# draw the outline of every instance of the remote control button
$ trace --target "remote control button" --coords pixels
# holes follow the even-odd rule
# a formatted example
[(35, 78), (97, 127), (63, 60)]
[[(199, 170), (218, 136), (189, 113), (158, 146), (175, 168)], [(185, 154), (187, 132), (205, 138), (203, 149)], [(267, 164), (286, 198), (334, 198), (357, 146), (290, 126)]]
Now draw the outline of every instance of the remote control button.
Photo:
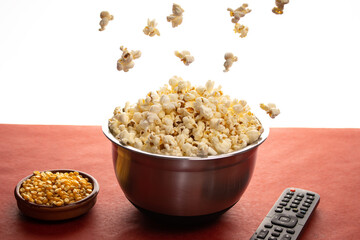
[(308, 199), (306, 199), (305, 202), (310, 204), (314, 201)]
[(274, 232), (270, 234), (275, 237), (279, 237), (280, 235), (281, 234), (277, 232)]
[(264, 227), (267, 228), (272, 228), (274, 226), (272, 224), (268, 223), (269, 224), (265, 224)]
[(280, 202), (279, 205), (284, 206), (286, 206), (288, 204), (284, 202)]
[(274, 231), (281, 233), (283, 230), (284, 229), (280, 227), (276, 227), (275, 226)]
[(316, 198), (313, 196), (307, 196), (307, 199), (314, 200)]
[(281, 209), (285, 206), (280, 205), (276, 207)]
[(297, 200), (301, 201), (303, 199), (300, 197), (296, 197), (295, 200)]
[(265, 239), (269, 231), (270, 230), (261, 230), (257, 236), (257, 238), (261, 239)]
[(284, 214), (279, 214), (277, 215), (276, 215), (272, 218), (271, 223), (273, 223), (273, 224), (285, 227), (292, 228), (296, 225), (298, 221), (296, 217), (290, 215)]
[(302, 197), (300, 198), (304, 197), (304, 194), (303, 193), (297, 193), (297, 196)]
[(284, 212), (283, 211), (283, 210), (284, 209), (279, 208), (275, 209), (275, 212), (280, 213)]
[(293, 188), (292, 189), (291, 187), (290, 192), (295, 192), (297, 190)]
[(305, 216), (303, 214), (299, 213), (298, 213), (295, 215), (299, 218), (303, 218)]
[(308, 203), (303, 203), (303, 206), (306, 207), (310, 207), (310, 204)]
[(298, 209), (297, 208), (293, 208), (292, 211), (294, 212), (298, 212)]
[(291, 204), (290, 207), (293, 208), (297, 208), (299, 206), (296, 204)]
[(308, 209), (309, 208), (302, 206), (304, 207), (300, 207), (300, 210), (307, 211)]
[(295, 232), (295, 230), (291, 229), (287, 229), (286, 232), (290, 234), (294, 234)]
[(307, 192), (306, 195), (312, 196), (316, 196), (315, 195), (314, 193)]
[(295, 194), (291, 193), (286, 193), (286, 197), (293, 198), (291, 197)]
[(299, 212), (304, 215), (306, 214), (306, 211), (302, 210)]
[(291, 236), (287, 234), (285, 235), (280, 239), (283, 240), (291, 240)]
[(298, 204), (302, 201), (296, 200), (295, 200), (291, 203), (296, 204)]
[(285, 210), (291, 210), (291, 208), (289, 207), (285, 207)]
[(277, 240), (277, 238), (273, 236), (271, 236), (267, 239), (272, 240)]

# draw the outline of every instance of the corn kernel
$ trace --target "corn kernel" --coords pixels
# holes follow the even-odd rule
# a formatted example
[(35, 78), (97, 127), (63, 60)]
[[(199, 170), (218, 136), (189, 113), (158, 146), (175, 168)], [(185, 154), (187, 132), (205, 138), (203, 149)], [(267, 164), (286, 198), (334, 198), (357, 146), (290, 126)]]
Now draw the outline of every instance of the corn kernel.
[(73, 203), (87, 197), (92, 190), (92, 184), (88, 182), (88, 178), (83, 178), (78, 172), (62, 173), (57, 172), (53, 173), (48, 171), (46, 172), (33, 171), (34, 175), (30, 178), (24, 181), (19, 191), (21, 195), (26, 201), (38, 204), (38, 205), (55, 206), (61, 206)]

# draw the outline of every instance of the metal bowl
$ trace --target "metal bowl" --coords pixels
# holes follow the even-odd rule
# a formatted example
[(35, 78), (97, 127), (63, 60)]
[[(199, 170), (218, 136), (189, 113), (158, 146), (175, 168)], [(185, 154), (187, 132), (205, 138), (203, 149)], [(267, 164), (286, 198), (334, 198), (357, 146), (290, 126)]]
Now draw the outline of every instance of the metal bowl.
[(106, 123), (102, 128), (104, 134), (112, 142), (112, 156), (116, 177), (125, 195), (130, 202), (140, 209), (154, 213), (159, 214), (185, 217), (210, 215), (223, 212), (230, 208), (237, 203), (249, 184), (255, 165), (258, 147), (265, 141), (269, 133), (269, 129), (265, 128), (259, 140), (241, 150), (230, 153), (213, 156), (209, 156), (205, 158), (197, 157), (179, 157), (154, 154), (140, 150), (130, 146), (122, 145), (110, 132)]

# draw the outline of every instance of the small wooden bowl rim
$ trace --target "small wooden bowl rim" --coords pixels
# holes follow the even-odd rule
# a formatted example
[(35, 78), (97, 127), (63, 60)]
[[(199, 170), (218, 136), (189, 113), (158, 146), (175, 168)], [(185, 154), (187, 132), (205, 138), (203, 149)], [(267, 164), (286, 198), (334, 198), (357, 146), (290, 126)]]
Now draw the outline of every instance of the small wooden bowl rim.
[[(96, 198), (99, 191), (99, 185), (96, 179), (90, 175), (84, 172), (76, 170), (70, 169), (59, 169), (55, 170), (46, 170), (41, 172), (49, 171), (54, 173), (59, 172), (78, 172), (82, 177), (87, 178), (91, 182), (93, 186), (93, 190), (91, 194), (85, 198), (73, 203), (67, 205), (59, 206), (53, 206), (41, 205), (34, 203), (29, 202), (24, 199), (20, 194), (20, 189), (24, 181), (34, 176), (34, 173), (22, 179), (16, 186), (14, 190), (14, 194), (19, 206), (20, 203), (24, 209), (25, 207), (30, 211), (36, 211), (41, 214), (49, 213), (50, 214), (52, 213), (67, 212), (71, 211), (86, 205), (91, 201), (96, 201)], [(93, 205), (92, 204), (87, 211), (91, 209)], [(72, 216), (76, 218), (76, 215)], [(24, 215), (29, 215), (28, 213)]]

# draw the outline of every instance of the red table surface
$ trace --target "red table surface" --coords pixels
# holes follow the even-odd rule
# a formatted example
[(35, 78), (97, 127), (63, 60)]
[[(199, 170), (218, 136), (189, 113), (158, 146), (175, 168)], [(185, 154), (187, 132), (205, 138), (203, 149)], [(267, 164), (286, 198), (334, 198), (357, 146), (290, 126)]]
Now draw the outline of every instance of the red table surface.
[[(143, 216), (125, 197), (116, 180), (112, 164), (110, 143), (103, 134), (99, 126), (6, 125), (0, 124), (0, 239), (48, 239), (54, 237), (58, 239), (210, 239), (242, 240), (250, 238), (281, 193), (287, 187), (297, 187), (314, 191), (320, 194), (321, 200), (308, 226), (301, 237), (302, 240), (317, 239), (359, 239), (360, 227), (360, 129), (272, 128), (268, 139), (259, 149), (257, 161), (252, 179), (246, 191), (238, 203), (216, 221), (198, 226), (165, 226)], [(22, 216), (17, 207), (13, 192), (17, 182), (35, 170), (60, 169), (75, 169), (89, 173), (98, 180), (100, 187), (97, 203), (90, 212), (76, 219), (59, 222), (41, 222)]]

